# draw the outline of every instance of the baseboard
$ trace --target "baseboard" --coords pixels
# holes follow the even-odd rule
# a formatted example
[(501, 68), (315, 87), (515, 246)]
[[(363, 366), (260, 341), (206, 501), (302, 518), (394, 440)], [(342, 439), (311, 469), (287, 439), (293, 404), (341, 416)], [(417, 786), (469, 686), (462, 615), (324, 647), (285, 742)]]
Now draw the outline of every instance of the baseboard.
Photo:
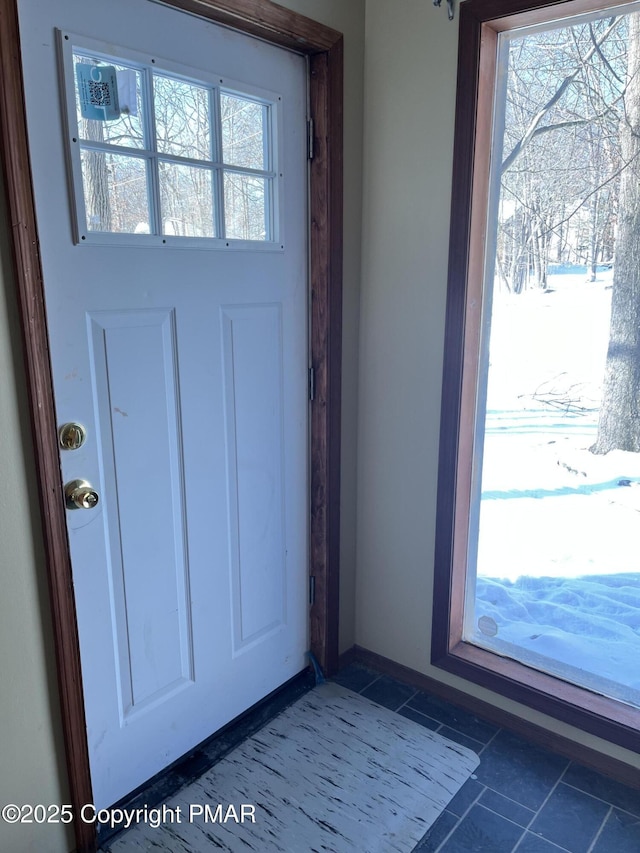
[(513, 732), (534, 743), (561, 755), (586, 767), (593, 769), (630, 787), (640, 789), (640, 771), (631, 765), (578, 743), (564, 736), (527, 721), (513, 714), (438, 681), (410, 668), (356, 645), (340, 655), (340, 667), (355, 663), (359, 663), (460, 707), (493, 724)]

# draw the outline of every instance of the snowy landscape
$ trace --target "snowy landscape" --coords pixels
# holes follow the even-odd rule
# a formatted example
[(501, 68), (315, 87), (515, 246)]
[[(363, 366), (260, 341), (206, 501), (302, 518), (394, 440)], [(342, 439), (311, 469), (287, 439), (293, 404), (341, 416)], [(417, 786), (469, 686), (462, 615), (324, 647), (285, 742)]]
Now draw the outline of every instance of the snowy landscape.
[(497, 291), (493, 304), (487, 410), (482, 474), (475, 613), (468, 623), (475, 642), (640, 707), (640, 550), (637, 543), (640, 514), (640, 454), (617, 451), (598, 456), (588, 450), (596, 438), (599, 404), (609, 333), (612, 269), (599, 268), (596, 282), (588, 282), (585, 267), (568, 266), (551, 272), (547, 290), (535, 288), (516, 295)]

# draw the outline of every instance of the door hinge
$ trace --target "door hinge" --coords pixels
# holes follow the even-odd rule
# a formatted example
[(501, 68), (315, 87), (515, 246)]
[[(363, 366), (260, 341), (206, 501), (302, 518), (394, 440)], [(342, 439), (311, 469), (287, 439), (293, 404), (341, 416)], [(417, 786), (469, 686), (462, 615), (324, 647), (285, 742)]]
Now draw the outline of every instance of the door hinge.
[(307, 121), (307, 130), (308, 152), (308, 159), (313, 161), (314, 155), (314, 121), (311, 117)]
[(309, 578), (309, 605), (312, 606), (315, 604), (315, 576), (311, 575)]
[(309, 367), (309, 400), (312, 401), (315, 399), (315, 371), (314, 367)]

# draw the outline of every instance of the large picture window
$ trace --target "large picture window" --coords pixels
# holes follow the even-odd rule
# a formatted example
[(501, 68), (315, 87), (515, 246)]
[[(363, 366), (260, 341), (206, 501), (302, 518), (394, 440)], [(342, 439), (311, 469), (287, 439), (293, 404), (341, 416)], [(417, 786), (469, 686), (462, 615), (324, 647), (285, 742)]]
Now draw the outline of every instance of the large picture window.
[(640, 194), (640, 14), (636, 5), (617, 6), (587, 2), (502, 2), (491, 6), (472, 0), (461, 6), (460, 53), (437, 531), (433, 663), (623, 745), (635, 744), (640, 716), (640, 560), (636, 543), (640, 509)]

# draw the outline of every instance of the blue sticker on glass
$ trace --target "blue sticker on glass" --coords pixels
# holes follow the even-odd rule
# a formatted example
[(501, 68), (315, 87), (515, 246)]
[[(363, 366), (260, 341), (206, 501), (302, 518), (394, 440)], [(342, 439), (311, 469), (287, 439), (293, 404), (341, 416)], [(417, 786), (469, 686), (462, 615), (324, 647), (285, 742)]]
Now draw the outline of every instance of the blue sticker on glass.
[(79, 62), (76, 66), (76, 73), (81, 116), (86, 119), (105, 121), (119, 118), (120, 114), (117, 76), (115, 67), (106, 65), (96, 65)]

